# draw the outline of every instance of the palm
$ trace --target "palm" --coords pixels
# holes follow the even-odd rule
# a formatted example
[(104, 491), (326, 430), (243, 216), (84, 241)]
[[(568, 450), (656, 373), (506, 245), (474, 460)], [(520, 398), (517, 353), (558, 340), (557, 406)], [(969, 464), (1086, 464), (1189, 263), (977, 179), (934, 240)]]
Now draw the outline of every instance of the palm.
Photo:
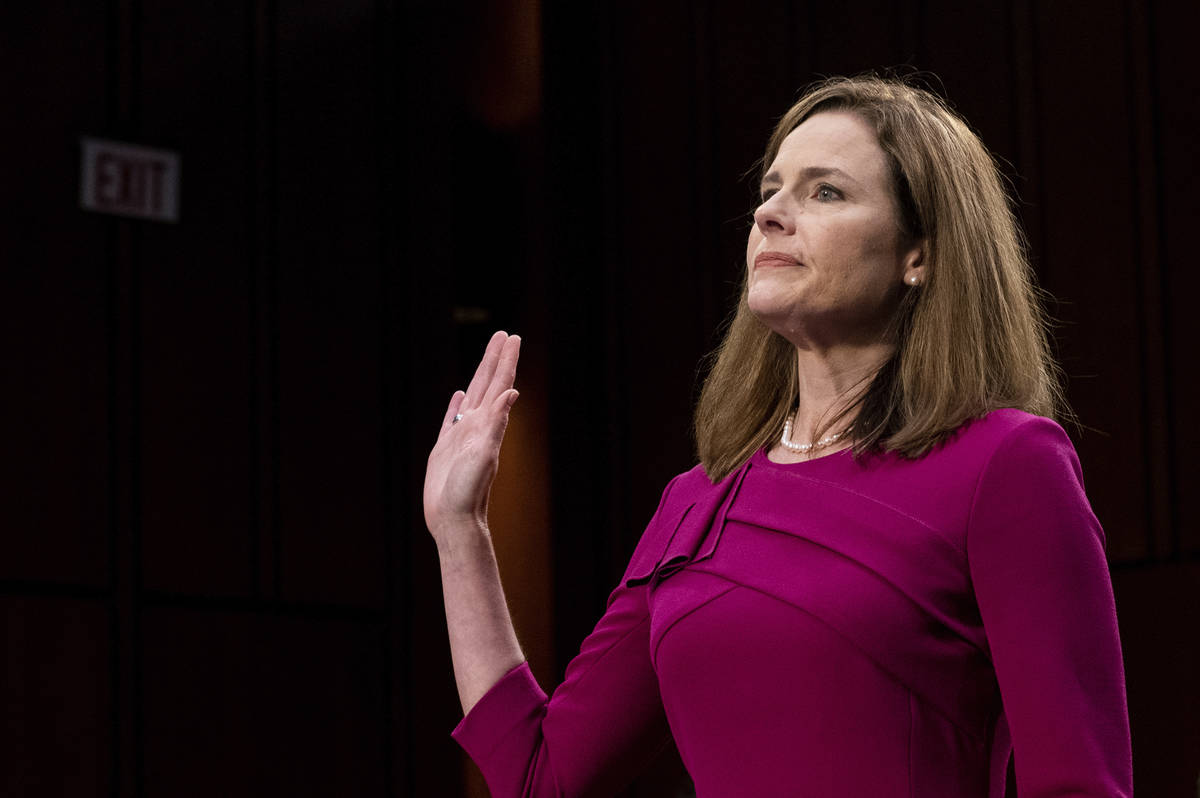
[[(426, 523), (435, 537), (445, 524), (466, 521), (485, 523), (488, 494), (498, 468), (499, 453), (511, 405), (516, 395), (513, 388), (520, 347), (520, 338), (498, 331), (489, 342), (482, 359), (466, 391), (457, 391), (451, 399), (436, 442), (428, 458), (423, 498)], [(462, 420), (453, 422), (457, 414)]]

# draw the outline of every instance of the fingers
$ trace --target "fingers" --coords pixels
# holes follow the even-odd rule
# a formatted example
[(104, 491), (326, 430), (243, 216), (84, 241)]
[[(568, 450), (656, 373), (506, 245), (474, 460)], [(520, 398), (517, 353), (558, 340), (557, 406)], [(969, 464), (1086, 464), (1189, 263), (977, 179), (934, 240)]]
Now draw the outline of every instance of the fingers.
[(480, 403), (485, 406), (489, 405), (502, 394), (512, 389), (515, 379), (521, 344), (520, 336), (513, 335), (508, 337), (502, 346), (492, 378), (485, 394)]
[(492, 381), (500, 356), (501, 350), (509, 337), (504, 331), (498, 331), (490, 339), (479, 365), (467, 389), (462, 409), (472, 409), (480, 405)]
[(502, 443), (509, 420), (509, 412), (519, 396), (519, 392), (514, 389), (509, 389), (494, 400), (492, 407), (495, 416), (498, 420), (493, 430), (493, 438), (498, 448)]
[(513, 388), (522, 340), (516, 335), (511, 336), (499, 330), (490, 339), (480, 363), (465, 393), (456, 392), (448, 408), (441, 428), (443, 432), (450, 427), (456, 414), (465, 414), (477, 409), (490, 410), (503, 419), (497, 433), (502, 437), (507, 421), (508, 410), (516, 399), (517, 393)]
[(457, 414), (463, 402), (465, 395), (463, 391), (459, 390), (454, 392), (452, 396), (442, 423), (441, 428), (443, 432), (451, 426), (454, 418)]

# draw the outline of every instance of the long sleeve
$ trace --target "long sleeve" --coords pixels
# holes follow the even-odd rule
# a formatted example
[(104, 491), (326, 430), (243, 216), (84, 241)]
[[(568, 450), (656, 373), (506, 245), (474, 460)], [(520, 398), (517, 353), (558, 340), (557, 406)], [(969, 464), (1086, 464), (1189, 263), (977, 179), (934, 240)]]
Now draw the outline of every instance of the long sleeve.
[[(565, 671), (564, 681), (548, 699), (525, 663), (508, 673), (483, 696), (451, 734), (482, 770), (494, 798), (513, 796), (610, 796), (622, 790), (670, 740), (657, 678), (650, 659), (648, 593), (647, 585), (628, 586), (624, 578), (608, 599), (608, 608)], [(660, 524), (670, 485), (634, 556), (635, 562), (660, 549), (672, 529)]]
[(452, 734), (482, 770), (494, 797), (612, 795), (630, 782), (662, 746), (669, 734), (649, 654), (649, 621), (646, 610), (645, 587), (615, 590), (607, 611), (566, 669), (565, 679), (548, 701), (525, 663), (507, 674), (481, 699)]
[(1018, 788), (1022, 798), (1057, 796), (1132, 796), (1132, 764), (1123, 669), (1114, 600), (1104, 549), (1104, 535), (1087, 501), (1075, 451), (1060, 427), (1046, 419), (1034, 418), (1011, 431), (992, 456), (980, 478), (970, 516), (967, 550), (970, 572), (1000, 690), (1004, 713), (1012, 736)]

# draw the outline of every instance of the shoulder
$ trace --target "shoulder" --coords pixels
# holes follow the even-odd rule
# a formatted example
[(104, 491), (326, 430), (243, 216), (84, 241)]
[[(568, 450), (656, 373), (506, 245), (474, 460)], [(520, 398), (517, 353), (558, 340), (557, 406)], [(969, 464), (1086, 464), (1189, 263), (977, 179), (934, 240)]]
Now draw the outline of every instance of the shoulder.
[(957, 445), (972, 452), (980, 461), (980, 480), (999, 471), (1009, 472), (1010, 476), (1023, 476), (1027, 479), (1042, 473), (1048, 468), (1082, 482), (1077, 455), (1065, 430), (1054, 420), (1015, 409), (1000, 409), (964, 426), (955, 436)]
[(697, 464), (693, 468), (674, 477), (667, 485), (660, 503), (660, 508), (667, 503), (692, 502), (702, 497), (716, 487), (710, 481), (701, 464)]
[(644, 538), (662, 537), (664, 533), (669, 535), (680, 518), (691, 506), (708, 503), (725, 493), (731, 483), (736, 479), (737, 471), (715, 484), (710, 481), (702, 466), (698, 464), (690, 470), (678, 475), (669, 482), (664, 491), (657, 509), (648, 526)]
[(1048, 436), (1069, 442), (1065, 432), (1059, 424), (1051, 419), (1013, 408), (1005, 408), (992, 411), (980, 418), (966, 423), (952, 436), (951, 441), (963, 445), (986, 449), (993, 449), (1015, 441), (1044, 439)]
[(963, 424), (944, 441), (924, 456), (911, 461), (896, 455), (883, 458), (879, 464), (889, 480), (931, 482), (948, 489), (972, 491), (989, 468), (1010, 459), (1036, 455), (1074, 459), (1074, 450), (1064, 430), (1053, 420), (1015, 409), (998, 409)]
[(1102, 540), (1103, 536), (1086, 496), (1082, 471), (1075, 449), (1063, 428), (1052, 420), (1013, 410), (995, 411), (982, 421), (988, 425), (976, 433), (986, 443), (974, 493), (969, 527), (978, 539), (980, 530), (1003, 528), (1006, 537), (1019, 537), (1012, 529), (1076, 529), (1086, 527)]
[(713, 503), (725, 494), (738, 472), (732, 474), (716, 484), (711, 483), (702, 466), (698, 464), (688, 471), (678, 475), (669, 482), (664, 490), (657, 509), (645, 529), (634, 551), (622, 582), (642, 577), (651, 572), (664, 553), (681, 521), (698, 505), (703, 507)]
[(980, 496), (1008, 496), (1015, 487), (1053, 475), (1053, 481), (1061, 483), (1063, 477), (1079, 483), (1077, 458), (1065, 431), (1053, 420), (1014, 409), (1000, 409), (963, 424), (942, 443), (922, 457), (910, 460), (892, 452), (877, 458), (864, 459), (863, 465), (846, 475), (845, 484), (951, 535), (960, 547), (965, 547), (964, 535)]
[(1014, 462), (1044, 461), (1068, 464), (1078, 478), (1078, 462), (1073, 445), (1063, 428), (1054, 420), (1015, 409), (1007, 408), (992, 411), (984, 416), (965, 423), (942, 444), (924, 458), (928, 466), (936, 471), (977, 482), (998, 466)]

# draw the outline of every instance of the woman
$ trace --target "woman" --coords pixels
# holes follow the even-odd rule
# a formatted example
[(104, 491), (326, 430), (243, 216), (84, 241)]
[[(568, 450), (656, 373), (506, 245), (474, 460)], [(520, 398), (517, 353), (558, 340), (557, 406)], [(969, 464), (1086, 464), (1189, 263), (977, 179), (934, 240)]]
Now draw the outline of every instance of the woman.
[(466, 717), (453, 734), (482, 768), (494, 795), (608, 795), (620, 790), (672, 735), (701, 796), (1002, 796), (1013, 750), (1021, 798), (1056, 795), (1123, 796), (1132, 794), (1124, 677), (1102, 532), (1087, 502), (1074, 449), (1053, 417), (1064, 410), (1027, 261), (995, 164), (969, 127), (931, 94), (892, 79), (832, 79), (811, 87), (777, 124), (763, 160), (762, 197), (748, 238), (744, 290), (694, 418), (701, 465), (671, 481), (598, 625), (548, 701), (525, 665), (508, 616), (487, 532), (486, 503), (509, 410), (520, 340), (497, 332), (465, 394), (454, 394), (428, 465), (424, 512), (439, 549), (455, 674)]

